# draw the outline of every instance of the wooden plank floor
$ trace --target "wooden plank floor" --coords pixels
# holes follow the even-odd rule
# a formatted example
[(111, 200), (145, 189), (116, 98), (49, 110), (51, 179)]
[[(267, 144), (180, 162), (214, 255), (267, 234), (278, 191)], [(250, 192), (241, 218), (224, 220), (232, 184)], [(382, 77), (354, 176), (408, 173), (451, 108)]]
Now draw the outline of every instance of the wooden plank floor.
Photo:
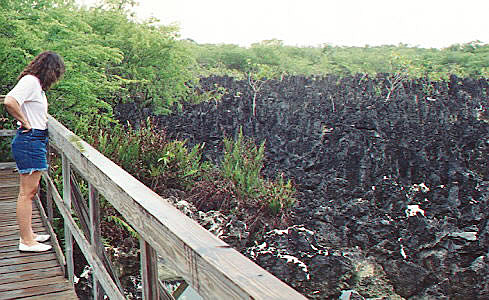
[[(54, 299), (58, 300), (67, 299), (78, 299), (72, 286), (65, 277), (57, 259), (54, 250), (41, 253), (27, 253), (18, 251), (19, 235), (18, 226), (16, 222), (16, 201), (18, 190), (18, 175), (11, 164), (0, 163), (0, 300), (7, 299)], [(33, 228), (36, 233), (46, 234), (46, 230), (43, 223), (38, 209), (34, 203), (33, 212)]]

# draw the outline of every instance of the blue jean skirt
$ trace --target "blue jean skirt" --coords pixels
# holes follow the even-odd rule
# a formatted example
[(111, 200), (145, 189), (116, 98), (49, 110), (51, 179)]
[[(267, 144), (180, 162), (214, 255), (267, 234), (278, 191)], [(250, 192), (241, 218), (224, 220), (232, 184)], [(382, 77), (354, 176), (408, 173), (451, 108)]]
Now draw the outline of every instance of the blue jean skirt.
[(12, 142), (12, 153), (17, 166), (18, 172), (21, 174), (31, 174), (35, 171), (44, 171), (48, 170), (47, 157), (48, 133), (47, 128), (46, 130), (32, 129), (27, 132), (23, 132), (24, 129), (19, 129)]

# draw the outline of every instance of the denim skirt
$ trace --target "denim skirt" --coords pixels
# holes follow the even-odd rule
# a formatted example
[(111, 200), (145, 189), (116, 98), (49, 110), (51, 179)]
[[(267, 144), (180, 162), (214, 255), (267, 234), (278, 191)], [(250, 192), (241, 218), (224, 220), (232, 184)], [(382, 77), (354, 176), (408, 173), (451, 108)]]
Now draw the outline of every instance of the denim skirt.
[(23, 132), (24, 129), (19, 129), (12, 142), (12, 153), (17, 166), (18, 172), (21, 174), (31, 174), (35, 171), (44, 171), (48, 170), (47, 157), (48, 133), (47, 128), (46, 130), (32, 129), (27, 132)]

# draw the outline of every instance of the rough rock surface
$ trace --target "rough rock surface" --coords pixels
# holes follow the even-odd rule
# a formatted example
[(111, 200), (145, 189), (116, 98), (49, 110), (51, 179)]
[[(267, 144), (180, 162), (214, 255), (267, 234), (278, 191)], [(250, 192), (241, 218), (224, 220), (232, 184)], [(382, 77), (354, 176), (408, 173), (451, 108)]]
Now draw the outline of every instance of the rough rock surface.
[[(294, 226), (284, 231), (272, 231), (245, 252), (248, 256), (311, 299), (355, 299), (388, 297), (394, 299), (489, 299), (489, 116), (488, 111), (489, 85), (487, 80), (451, 77), (447, 82), (432, 82), (425, 80), (404, 81), (385, 102), (387, 92), (386, 74), (371, 79), (361, 75), (342, 79), (332, 76), (317, 78), (290, 77), (267, 83), (257, 96), (256, 116), (251, 112), (253, 91), (246, 82), (224, 77), (202, 79), (203, 90), (213, 90), (216, 84), (227, 89), (227, 94), (218, 102), (184, 106), (183, 112), (159, 118), (159, 123), (171, 136), (188, 140), (189, 145), (206, 142), (206, 159), (218, 161), (222, 154), (222, 136), (236, 135), (241, 126), (245, 135), (252, 136), (258, 141), (266, 140), (267, 160), (264, 175), (273, 177), (280, 171), (296, 182), (300, 204), (294, 208)], [(120, 119), (136, 122), (146, 115), (127, 103), (116, 108)]]

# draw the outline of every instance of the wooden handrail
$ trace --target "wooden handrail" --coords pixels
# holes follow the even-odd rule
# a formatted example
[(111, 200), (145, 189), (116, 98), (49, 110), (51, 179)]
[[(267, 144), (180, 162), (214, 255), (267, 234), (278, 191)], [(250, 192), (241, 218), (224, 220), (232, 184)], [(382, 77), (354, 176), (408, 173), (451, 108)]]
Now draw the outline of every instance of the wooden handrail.
[(9, 136), (15, 136), (16, 132), (16, 130), (0, 130), (0, 137)]

